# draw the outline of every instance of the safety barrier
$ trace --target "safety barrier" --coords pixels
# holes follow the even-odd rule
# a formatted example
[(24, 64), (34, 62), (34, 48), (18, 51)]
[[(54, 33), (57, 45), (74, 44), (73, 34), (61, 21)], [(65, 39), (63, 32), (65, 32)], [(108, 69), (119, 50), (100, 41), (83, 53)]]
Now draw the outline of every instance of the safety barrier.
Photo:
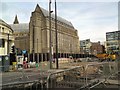
[[(111, 81), (111, 86), (113, 83), (113, 85), (117, 84), (116, 85), (120, 84), (115, 82), (119, 82), (118, 78), (117, 80), (119, 73), (118, 72), (120, 72), (120, 71), (118, 71), (118, 67), (119, 67), (117, 62), (103, 62), (105, 63), (102, 63), (98, 64), (100, 63), (96, 64), (88, 64), (86, 67), (86, 74), (87, 72), (86, 77), (86, 84), (87, 88), (92, 89), (90, 88), (95, 88), (95, 87), (100, 85), (101, 84), (105, 87), (107, 87), (108, 84), (110, 84), (110, 78), (113, 79), (110, 77), (114, 77), (114, 81)], [(92, 67), (94, 72), (94, 74), (91, 70), (90, 72), (90, 68), (92, 71)], [(116, 81), (115, 79), (116, 77)]]
[[(119, 70), (118, 72), (118, 67), (116, 62), (103, 62), (105, 63), (88, 64), (81, 66), (76, 66), (69, 68), (71, 69), (62, 70), (54, 72), (47, 72), (49, 71), (44, 72), (40, 72), (36, 74), (30, 75), (26, 75), (24, 71), (21, 72), (22, 76), (21, 77), (17, 77), (13, 79), (11, 79), (12, 83), (5, 84), (1, 86), (3, 89), (1, 90), (4, 90), (8, 88), (12, 90), (14, 90), (17, 86), (17, 88), (21, 88), (25, 90), (31, 89), (29, 90), (35, 90), (51, 88), (71, 88), (75, 90), (81, 90), (86, 88), (89, 89), (93, 88), (101, 84), (105, 85), (108, 81), (109, 83), (109, 79), (114, 79), (118, 78), (113, 76), (120, 74)], [(13, 82), (16, 81), (18, 82)]]
[(73, 68), (58, 72), (50, 74), (48, 77), (47, 82), (47, 88), (74, 88), (80, 90), (78, 89), (90, 88), (88, 89), (93, 88), (95, 87), (95, 86), (100, 84), (103, 83), (103, 85), (104, 85), (109, 76), (110, 75), (118, 71), (117, 68), (116, 62), (102, 62), (104, 63), (89, 64), (82, 66), (78, 66)]
[[(84, 82), (85, 82), (84, 78), (79, 79), (79, 78), (83, 71), (83, 67), (76, 67), (74, 68), (73, 68), (65, 70), (58, 72), (53, 73), (48, 76), (47, 81), (47, 88), (69, 88), (72, 87), (70, 88), (76, 87), (80, 85), (85, 84)], [(77, 83), (78, 82), (80, 83)]]
[(33, 74), (27, 74), (29, 73), (27, 70), (28, 73), (25, 72), (27, 71), (22, 70), (19, 72), (19, 76), (12, 78), (7, 79), (3, 79), (4, 83), (3, 81), (3, 84), (0, 85), (0, 88), (2, 88), (2, 90), (30, 90), (28, 89), (33, 90), (37, 90), (41, 89), (46, 88), (46, 82), (48, 74), (52, 72), (47, 72), (43, 71), (39, 72), (39, 70), (34, 71)]
[(21, 82), (18, 83), (18, 82), (7, 84), (2, 87), (2, 90), (30, 90), (28, 89), (33, 90), (38, 90), (42, 88), (46, 88), (46, 83), (42, 82), (38, 80), (33, 81)]

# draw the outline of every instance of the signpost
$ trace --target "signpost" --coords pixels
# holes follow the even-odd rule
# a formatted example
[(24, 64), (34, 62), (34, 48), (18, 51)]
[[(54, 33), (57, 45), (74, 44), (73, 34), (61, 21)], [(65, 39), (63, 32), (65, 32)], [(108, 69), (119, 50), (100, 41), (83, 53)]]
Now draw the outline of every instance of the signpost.
[(26, 54), (28, 52), (26, 50), (22, 50), (22, 54)]
[(23, 62), (23, 58), (25, 57), (21, 56), (17, 56), (17, 64), (21, 64), (22, 66)]

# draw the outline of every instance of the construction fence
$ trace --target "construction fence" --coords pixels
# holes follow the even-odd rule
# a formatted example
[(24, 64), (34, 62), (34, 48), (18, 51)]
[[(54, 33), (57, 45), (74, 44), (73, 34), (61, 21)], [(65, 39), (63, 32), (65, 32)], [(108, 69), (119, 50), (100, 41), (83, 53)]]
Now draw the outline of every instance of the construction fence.
[[(114, 80), (113, 84), (115, 84), (119, 85), (119, 81), (120, 71), (118, 70), (119, 66), (117, 62), (107, 62), (103, 63), (89, 64), (82, 66), (76, 66), (69, 69), (67, 69), (55, 72), (45, 72), (43, 73), (47, 75), (41, 75), (39, 74), (35, 76), (36, 75), (31, 76), (27, 76), (28, 80), (26, 80), (23, 82), (17, 82), (10, 84), (2, 85), (2, 90), (4, 90), (8, 89), (8, 88), (12, 90), (16, 88), (17, 86), (17, 89), (22, 88), (24, 88), (24, 90), (44, 90), (48, 89), (63, 88), (71, 88), (73, 90), (80, 90), (89, 89), (89, 90), (96, 87), (97, 86), (101, 84), (105, 87), (107, 86), (107, 83), (111, 83), (111, 80)], [(30, 79), (33, 77), (39, 77), (35, 80)], [(118, 82), (115, 82), (116, 81)]]

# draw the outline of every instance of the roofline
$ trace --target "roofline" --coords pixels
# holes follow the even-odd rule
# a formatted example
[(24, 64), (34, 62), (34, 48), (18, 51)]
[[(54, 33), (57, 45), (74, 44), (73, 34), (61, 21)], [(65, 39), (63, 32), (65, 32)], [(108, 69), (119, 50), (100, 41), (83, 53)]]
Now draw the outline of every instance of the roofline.
[(120, 32), (119, 30), (117, 31), (105, 32), (107, 33), (105, 34), (110, 33)]
[[(38, 6), (39, 6), (45, 18), (49, 18), (49, 11), (41, 7), (37, 4), (36, 8)], [(57, 16), (57, 17), (62, 19), (66, 21), (72, 25), (70, 25), (68, 24), (63, 21), (57, 19), (57, 21), (59, 21), (68, 25), (73, 28), (74, 28), (73, 24), (69, 21), (59, 16)], [(46, 17), (46, 14), (45, 16), (43, 10), (47, 12), (48, 13)], [(56, 15), (52, 13), (51, 16), (51, 18), (53, 18), (52, 15)], [(35, 12), (35, 11), (36, 10), (32, 11)], [(55, 19), (55, 18), (54, 17), (54, 19)]]
[(1, 19), (1, 21), (4, 23), (0, 23), (2, 25), (7, 27), (13, 32), (14, 32), (10, 25), (6, 23), (6, 22)]

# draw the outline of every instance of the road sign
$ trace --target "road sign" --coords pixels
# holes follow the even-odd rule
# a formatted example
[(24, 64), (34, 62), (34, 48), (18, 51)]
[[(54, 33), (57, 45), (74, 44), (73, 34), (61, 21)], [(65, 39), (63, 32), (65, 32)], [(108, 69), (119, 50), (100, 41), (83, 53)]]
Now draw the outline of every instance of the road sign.
[(23, 62), (24, 56), (17, 56), (17, 64), (23, 64)]
[(25, 54), (26, 54), (27, 51), (26, 50), (22, 50), (22, 53)]
[(10, 58), (7, 56), (6, 55), (5, 60), (8, 60)]

